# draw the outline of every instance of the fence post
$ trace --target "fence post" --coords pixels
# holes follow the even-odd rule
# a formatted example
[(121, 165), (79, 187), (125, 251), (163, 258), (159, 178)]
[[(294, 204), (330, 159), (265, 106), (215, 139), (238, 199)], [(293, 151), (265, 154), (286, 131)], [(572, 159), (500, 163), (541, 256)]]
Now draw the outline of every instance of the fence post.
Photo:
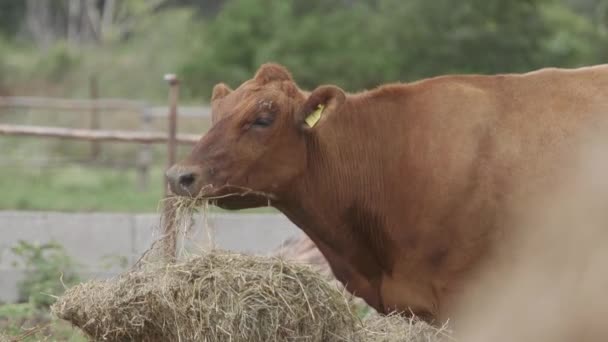
[[(170, 87), (169, 92), (169, 104), (168, 127), (168, 140), (167, 144), (168, 152), (168, 167), (171, 167), (176, 162), (176, 140), (177, 118), (177, 108), (179, 92), (179, 81), (174, 73), (165, 75), (165, 79), (169, 84)], [(164, 177), (165, 194), (168, 194), (168, 186), (166, 178)]]
[[(92, 102), (91, 106), (90, 127), (91, 129), (96, 130), (100, 129), (100, 121), (97, 101), (99, 96), (98, 89), (98, 81), (96, 75), (91, 75), (89, 81), (90, 98)], [(96, 161), (99, 157), (101, 149), (99, 142), (93, 141), (91, 144), (91, 160)]]
[[(163, 202), (163, 218), (162, 222), (163, 240), (163, 245), (164, 257), (169, 261), (177, 259), (177, 222), (176, 211), (174, 207), (175, 198), (169, 197), (169, 189), (166, 177), (163, 176), (164, 182), (165, 199)], [(176, 142), (177, 116), (177, 106), (179, 91), (179, 81), (174, 74), (166, 74), (165, 79), (169, 84), (169, 104), (168, 127), (168, 139), (167, 143), (168, 155), (167, 160), (169, 168), (175, 163), (176, 155)]]
[[(142, 144), (139, 150), (138, 155), (136, 168), (138, 173), (137, 180), (137, 190), (142, 192), (148, 190), (150, 166), (152, 159), (152, 153), (150, 144)], [(145, 132), (151, 131), (152, 119), (148, 105), (143, 105), (140, 109), (140, 129)]]

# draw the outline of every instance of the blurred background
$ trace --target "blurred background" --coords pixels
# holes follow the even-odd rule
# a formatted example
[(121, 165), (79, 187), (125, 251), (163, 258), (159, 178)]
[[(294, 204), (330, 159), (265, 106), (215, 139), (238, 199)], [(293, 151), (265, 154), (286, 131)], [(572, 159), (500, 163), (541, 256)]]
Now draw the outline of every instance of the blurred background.
[[(250, 78), (261, 63), (272, 61), (286, 65), (302, 88), (310, 89), (321, 83), (333, 83), (349, 91), (368, 89), (385, 82), (410, 81), (443, 74), (524, 72), (543, 67), (574, 67), (608, 62), (608, 0), (205, 0), (0, 0), (0, 125), (16, 125), (130, 131), (167, 132), (169, 86), (162, 76), (174, 72), (180, 80), (178, 133), (201, 135), (209, 126), (208, 102), (213, 85), (223, 81), (233, 87)], [(114, 274), (134, 260), (147, 247), (158, 204), (163, 194), (163, 172), (167, 164), (167, 146), (163, 144), (139, 144), (0, 135), (0, 301), (19, 303), (0, 305), (0, 331), (7, 329), (16, 335), (25, 332), (34, 322), (50, 320), (45, 309), (53, 298), (41, 293), (59, 294), (63, 288), (58, 276), (68, 285), (87, 277)], [(290, 223), (264, 208), (257, 221), (249, 218), (238, 221), (225, 218), (223, 230), (217, 236), (226, 246), (244, 250), (267, 250), (297, 231)], [(51, 333), (56, 340), (80, 338), (65, 327)], [(187, 152), (191, 146), (183, 143), (178, 150), (178, 158)], [(243, 225), (258, 227), (244, 234)], [(110, 102), (92, 104), (91, 99)]]

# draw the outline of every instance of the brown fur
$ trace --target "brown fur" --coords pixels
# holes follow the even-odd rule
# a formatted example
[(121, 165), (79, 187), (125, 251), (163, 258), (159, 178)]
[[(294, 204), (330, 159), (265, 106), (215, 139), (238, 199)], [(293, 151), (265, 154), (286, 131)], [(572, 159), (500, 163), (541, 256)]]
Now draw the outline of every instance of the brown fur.
[(222, 83), (218, 83), (220, 84), (215, 85), (212, 91), (211, 101), (213, 101), (218, 100), (226, 96), (233, 91), (226, 84)]
[(267, 64), (259, 69), (254, 78), (259, 84), (263, 85), (273, 81), (292, 81), (292, 77), (288, 70), (284, 67), (280, 65), (274, 64)]
[[(451, 304), (473, 278), (481, 263), (489, 262), (493, 250), (508, 232), (502, 230), (513, 217), (512, 204), (555, 183), (570, 165), (565, 162), (585, 129), (602, 120), (608, 120), (608, 65), (569, 70), (545, 69), (525, 74), (488, 76), (444, 76), (408, 84), (393, 84), (357, 94), (344, 94), (338, 87), (326, 86), (309, 93), (299, 90), (284, 67), (271, 64), (262, 66), (256, 76), (222, 98), (213, 101), (214, 125), (193, 150), (192, 154), (169, 172), (174, 191), (184, 195), (204, 189), (206, 196), (230, 196), (217, 200), (218, 205), (233, 209), (261, 206), (269, 203), (281, 211), (313, 240), (327, 259), (335, 275), (347, 288), (381, 312), (396, 310), (412, 312), (427, 319), (445, 319)], [(314, 128), (305, 127), (303, 118), (320, 103), (327, 105), (321, 120)], [(174, 176), (185, 170), (197, 175), (196, 181), (186, 191), (177, 184)], [(275, 120), (268, 128), (257, 127), (252, 123), (260, 116), (272, 116)]]

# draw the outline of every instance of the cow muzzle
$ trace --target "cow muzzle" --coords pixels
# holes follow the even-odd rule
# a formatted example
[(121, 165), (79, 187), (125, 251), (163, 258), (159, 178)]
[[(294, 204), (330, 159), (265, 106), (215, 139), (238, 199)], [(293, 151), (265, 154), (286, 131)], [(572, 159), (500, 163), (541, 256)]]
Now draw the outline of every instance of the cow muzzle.
[(171, 167), (166, 171), (165, 175), (168, 181), (171, 191), (175, 194), (181, 196), (194, 197), (198, 196), (202, 186), (202, 173), (199, 167), (191, 166), (184, 166), (177, 164)]

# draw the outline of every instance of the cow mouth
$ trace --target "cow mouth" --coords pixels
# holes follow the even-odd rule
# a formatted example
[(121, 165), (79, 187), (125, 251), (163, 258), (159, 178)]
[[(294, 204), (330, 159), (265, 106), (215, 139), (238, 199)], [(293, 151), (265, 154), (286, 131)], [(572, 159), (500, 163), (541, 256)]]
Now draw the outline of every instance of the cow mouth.
[(194, 201), (203, 201), (207, 202), (217, 200), (221, 200), (226, 198), (235, 197), (255, 196), (268, 199), (269, 201), (276, 200), (276, 196), (273, 194), (227, 183), (219, 186), (209, 184), (202, 186), (198, 193), (192, 193), (183, 188), (179, 192), (173, 191), (175, 195), (192, 199)]

